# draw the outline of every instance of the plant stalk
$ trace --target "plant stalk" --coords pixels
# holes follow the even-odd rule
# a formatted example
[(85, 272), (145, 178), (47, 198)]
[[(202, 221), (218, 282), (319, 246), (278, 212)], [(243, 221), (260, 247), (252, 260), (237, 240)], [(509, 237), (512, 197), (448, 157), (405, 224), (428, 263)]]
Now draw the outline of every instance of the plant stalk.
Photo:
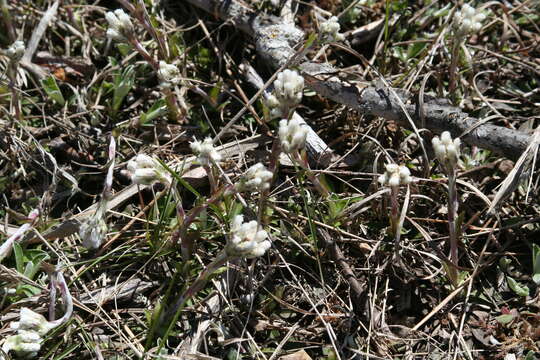
[(449, 275), (455, 286), (457, 286), (458, 274), (457, 268), (458, 264), (458, 232), (456, 226), (456, 222), (458, 210), (458, 203), (456, 181), (456, 173), (453, 168), (448, 175), (448, 221), (449, 231), (450, 253), (450, 259), (451, 263), (449, 269)]
[(456, 38), (453, 42), (451, 57), (451, 62), (449, 70), (449, 85), (448, 90), (452, 97), (455, 97), (451, 94), (453, 94), (456, 87), (457, 79), (457, 71), (459, 56), (459, 49), (462, 42), (462, 38)]
[(188, 300), (192, 298), (196, 294), (203, 289), (213, 273), (216, 271), (230, 259), (224, 250), (217, 255), (217, 256), (199, 275), (195, 281), (190, 286), (177, 300), (173, 306), (166, 312), (164, 319), (171, 319), (171, 320), (163, 337), (157, 352), (158, 353), (167, 341), (169, 334), (176, 323), (181, 312)]
[(398, 200), (399, 186), (391, 186), (391, 191), (390, 195), (391, 205), (390, 222), (391, 228), (391, 235), (397, 238), (397, 235), (399, 231), (398, 227), (399, 225), (399, 205)]

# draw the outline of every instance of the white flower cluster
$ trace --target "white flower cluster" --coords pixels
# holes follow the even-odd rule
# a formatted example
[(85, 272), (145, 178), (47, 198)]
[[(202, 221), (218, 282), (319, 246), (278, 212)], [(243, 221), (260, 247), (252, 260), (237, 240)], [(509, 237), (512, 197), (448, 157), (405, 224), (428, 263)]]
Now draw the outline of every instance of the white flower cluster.
[(269, 189), (271, 180), (273, 178), (273, 174), (261, 163), (257, 163), (249, 168), (244, 175), (240, 181), (237, 185), (237, 191), (261, 191)]
[(303, 77), (293, 70), (286, 69), (278, 74), (276, 79), (274, 82), (274, 88), (271, 94), (267, 97), (266, 102), (267, 106), (271, 109), (271, 117), (279, 117), (288, 118), (290, 111), (292, 110), (301, 102), (304, 88), (304, 81)]
[(180, 84), (181, 80), (181, 75), (180, 71), (176, 65), (170, 64), (160, 60), (159, 65), (159, 69), (157, 73), (159, 78), (161, 81), (160, 85), (165, 88)]
[(307, 125), (303, 124), (297, 119), (294, 118), (290, 120), (282, 119), (279, 124), (279, 128), (278, 132), (281, 144), (282, 150), (287, 153), (291, 153), (296, 150), (302, 149), (305, 145), (306, 140), (308, 132), (308, 128)]
[(242, 221), (244, 220), (243, 215), (236, 215), (232, 221), (231, 226), (231, 233), (226, 248), (227, 255), (231, 257), (240, 257), (253, 258), (262, 256), (270, 248), (271, 244), (269, 240), (267, 240), (268, 235), (265, 230), (258, 230), (259, 226), (256, 220), (245, 223)]
[(125, 40), (133, 34), (134, 28), (129, 15), (125, 13), (123, 9), (119, 9), (107, 12), (105, 16), (106, 20), (108, 21), (109, 27), (107, 31), (107, 36), (113, 40), (121, 42)]
[(356, 23), (356, 22), (360, 16), (364, 12), (363, 7), (367, 5), (368, 5), (368, 0), (358, 0), (352, 8), (348, 12), (350, 20), (352, 23)]
[(459, 138), (452, 140), (450, 133), (446, 131), (441, 134), (441, 137), (435, 136), (432, 140), (432, 145), (436, 156), (440, 163), (449, 170), (453, 169), (457, 166), (459, 162), (460, 152), (460, 148), (461, 142)]
[(19, 40), (17, 40), (6, 50), (5, 51), (5, 55), (10, 58), (11, 61), (16, 62), (20, 61), (24, 54), (25, 50), (25, 45), (23, 41)]
[(482, 23), (485, 19), (486, 15), (476, 9), (468, 4), (464, 4), (460, 11), (456, 11), (454, 15), (454, 21), (453, 26), (457, 37), (462, 37), (472, 33), (477, 32), (481, 29)]
[(83, 246), (88, 249), (98, 249), (101, 245), (107, 233), (108, 229), (106, 221), (106, 202), (100, 202), (98, 208), (94, 214), (87, 220), (81, 223), (79, 230), (79, 236), (81, 237)]
[(17, 331), (17, 335), (8, 336), (1, 349), (6, 353), (13, 351), (20, 357), (24, 357), (31, 358), (36, 357), (40, 349), (43, 338), (50, 330), (57, 326), (57, 324), (51, 323), (46, 320), (45, 317), (27, 308), (23, 307), (20, 311), (20, 321), (11, 323), (11, 328)]
[(401, 185), (405, 185), (409, 184), (412, 180), (411, 176), (410, 171), (407, 167), (403, 165), (399, 166), (397, 164), (391, 163), (386, 165), (386, 172), (378, 177), (378, 182), (382, 185), (386, 185), (390, 187), (397, 187)]
[(156, 159), (144, 154), (139, 154), (130, 160), (127, 165), (127, 169), (130, 174), (133, 183), (140, 185), (150, 185), (156, 182), (160, 182), (166, 185), (170, 185), (172, 181), (169, 173)]
[(343, 41), (345, 38), (343, 34), (339, 33), (340, 29), (340, 25), (336, 16), (332, 16), (331, 18), (321, 24), (319, 29), (322, 37), (323, 41), (330, 42)]
[(198, 162), (202, 165), (208, 165), (212, 163), (221, 161), (221, 154), (214, 148), (212, 140), (210, 137), (206, 137), (203, 142), (196, 140), (190, 143), (190, 147), (195, 155), (197, 155)]

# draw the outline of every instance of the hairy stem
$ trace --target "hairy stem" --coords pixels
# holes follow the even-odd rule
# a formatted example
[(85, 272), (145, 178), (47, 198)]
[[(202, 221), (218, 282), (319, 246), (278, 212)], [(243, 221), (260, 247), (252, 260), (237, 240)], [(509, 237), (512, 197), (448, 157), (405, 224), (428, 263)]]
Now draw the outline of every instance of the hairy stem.
[(452, 97), (455, 89), (457, 80), (456, 81), (457, 75), (457, 69), (459, 57), (459, 49), (462, 42), (462, 38), (456, 38), (453, 42), (451, 57), (451, 62), (449, 70), (449, 90), (448, 88), (449, 93)]
[(449, 231), (450, 253), (450, 258), (451, 264), (449, 268), (449, 276), (456, 287), (457, 285), (457, 281), (458, 275), (457, 271), (458, 261), (458, 238), (456, 225), (456, 221), (458, 209), (458, 203), (456, 183), (456, 174), (454, 168), (449, 172), (448, 179), (448, 221)]
[(225, 251), (221, 251), (217, 256), (199, 275), (195, 281), (184, 292), (177, 300), (174, 304), (165, 314), (161, 321), (165, 321), (167, 319), (171, 319), (171, 320), (163, 337), (157, 352), (167, 343), (167, 339), (179, 316), (182, 310), (185, 306), (188, 300), (198, 293), (199, 291), (203, 289), (213, 273), (219, 269), (222, 265), (226, 263), (229, 259)]
[(399, 206), (398, 199), (399, 187), (397, 186), (391, 186), (391, 191), (390, 195), (391, 203), (391, 210), (390, 219), (391, 231), (391, 235), (397, 238), (397, 235), (399, 231), (398, 227), (399, 223)]

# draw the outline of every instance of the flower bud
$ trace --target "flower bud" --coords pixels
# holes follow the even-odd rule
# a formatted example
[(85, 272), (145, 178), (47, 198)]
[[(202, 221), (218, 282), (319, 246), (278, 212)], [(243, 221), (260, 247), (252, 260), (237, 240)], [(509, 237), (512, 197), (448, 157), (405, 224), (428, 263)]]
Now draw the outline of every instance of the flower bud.
[(394, 163), (390, 163), (385, 166), (386, 172), (378, 177), (378, 181), (381, 185), (385, 186), (393, 187), (397, 187), (401, 185), (406, 185), (412, 182), (412, 178), (409, 169), (405, 166), (400, 166)]
[(125, 41), (127, 37), (133, 36), (134, 27), (129, 16), (122, 9), (118, 9), (114, 11), (110, 11), (105, 14), (105, 17), (109, 25), (109, 29), (107, 31), (107, 36), (112, 39), (116, 41)]
[(273, 177), (272, 172), (268, 171), (266, 167), (261, 163), (257, 163), (249, 168), (244, 175), (240, 181), (237, 185), (237, 190), (242, 192), (243, 191), (261, 191), (266, 190), (270, 188), (270, 183)]
[(486, 19), (486, 15), (482, 13), (468, 4), (464, 4), (461, 9), (461, 11), (456, 11), (454, 14), (454, 19), (453, 26), (456, 37), (463, 37), (472, 33), (480, 31), (482, 27), (482, 22)]
[(453, 171), (454, 168), (458, 166), (459, 162), (460, 152), (460, 148), (461, 142), (459, 138), (453, 140), (449, 132), (446, 131), (442, 133), (440, 138), (436, 136), (432, 139), (432, 144), (436, 158), (437, 158), (445, 170), (446, 171)]
[(195, 155), (197, 155), (198, 162), (202, 165), (208, 165), (214, 162), (219, 162), (222, 158), (220, 153), (216, 150), (210, 137), (207, 137), (203, 142), (196, 140), (190, 143), (190, 147)]
[(25, 45), (23, 41), (19, 40), (17, 40), (6, 50), (5, 51), (6, 56), (10, 58), (12, 62), (17, 62), (21, 60), (24, 54), (25, 50)]
[(156, 182), (160, 182), (170, 186), (172, 181), (171, 177), (167, 170), (155, 159), (145, 154), (139, 154), (130, 160), (127, 165), (127, 169), (130, 174), (132, 182), (139, 185), (150, 185)]
[(281, 144), (282, 150), (286, 153), (291, 153), (296, 150), (304, 148), (308, 132), (308, 129), (306, 125), (301, 123), (298, 119), (292, 119), (290, 120), (282, 119), (279, 124), (279, 128), (278, 133)]
[(165, 88), (172, 86), (177, 85), (181, 83), (181, 76), (180, 71), (177, 66), (173, 65), (174, 64), (169, 64), (163, 61), (160, 61), (159, 64), (158, 76), (161, 81), (160, 85)]
[(321, 24), (319, 29), (321, 34), (322, 40), (328, 42), (343, 41), (345, 38), (343, 34), (339, 33), (340, 29), (340, 25), (336, 16), (332, 16), (331, 18)]
[(243, 221), (243, 215), (236, 215), (231, 222), (231, 232), (226, 247), (226, 252), (229, 257), (240, 257), (253, 258), (262, 256), (270, 248), (271, 244), (269, 240), (267, 240), (268, 235), (266, 231), (262, 230), (258, 230), (259, 225), (255, 220), (245, 223)]
[(304, 86), (304, 79), (295, 71), (286, 69), (277, 75), (272, 93), (266, 99), (266, 104), (271, 110), (271, 117), (279, 117), (288, 118), (289, 112), (297, 106), (301, 102)]

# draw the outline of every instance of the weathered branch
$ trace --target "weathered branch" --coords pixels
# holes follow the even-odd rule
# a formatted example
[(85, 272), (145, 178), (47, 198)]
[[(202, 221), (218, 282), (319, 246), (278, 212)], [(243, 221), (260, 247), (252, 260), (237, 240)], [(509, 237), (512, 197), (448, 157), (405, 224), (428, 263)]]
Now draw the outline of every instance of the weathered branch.
[[(365, 87), (341, 80), (339, 76), (339, 70), (329, 65), (305, 62), (298, 66), (306, 78), (306, 84), (322, 96), (355, 109), (366, 115), (379, 116), (389, 120), (395, 120), (408, 127), (408, 122), (399, 100), (405, 105), (405, 109), (418, 126), (422, 126), (436, 133), (447, 130), (451, 132), (453, 137), (461, 137), (464, 142), (499, 153), (509, 158), (516, 159), (526, 148), (530, 140), (530, 136), (522, 132), (498, 126), (481, 123), (478, 119), (470, 117), (460, 109), (449, 104), (447, 100), (424, 96), (422, 108), (413, 93), (404, 90), (373, 86)], [(304, 38), (303, 31), (272, 16), (258, 14), (236, 0), (186, 0), (191, 4), (234, 24), (238, 28), (253, 38), (260, 56), (276, 69), (286, 63), (297, 52), (292, 48)], [(424, 122), (420, 121), (423, 113)]]

